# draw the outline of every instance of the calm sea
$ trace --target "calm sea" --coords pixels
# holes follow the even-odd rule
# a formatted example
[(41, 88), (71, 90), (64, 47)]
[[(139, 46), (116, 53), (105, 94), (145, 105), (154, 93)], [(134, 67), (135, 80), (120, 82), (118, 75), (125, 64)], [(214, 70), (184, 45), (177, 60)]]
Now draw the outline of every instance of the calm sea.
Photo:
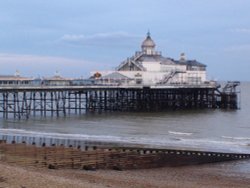
[[(240, 97), (241, 99), (240, 110), (202, 110), (176, 111), (157, 113), (115, 113), (87, 114), (76, 116), (56, 118), (35, 118), (27, 120), (8, 120), (0, 119), (0, 134), (11, 134), (43, 136), (53, 136), (63, 138), (122, 142), (144, 144), (156, 147), (167, 147), (188, 148), (201, 149), (213, 151), (225, 151), (250, 153), (250, 83), (245, 82), (240, 85), (241, 94)], [(249, 169), (250, 173), (250, 166), (244, 162), (238, 169)]]

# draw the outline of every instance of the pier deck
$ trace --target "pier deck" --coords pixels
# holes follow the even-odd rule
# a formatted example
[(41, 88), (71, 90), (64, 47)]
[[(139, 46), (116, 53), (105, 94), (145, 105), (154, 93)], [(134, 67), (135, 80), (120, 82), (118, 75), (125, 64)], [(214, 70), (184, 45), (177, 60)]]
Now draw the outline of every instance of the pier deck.
[(158, 111), (182, 109), (222, 108), (226, 108), (237, 109), (237, 92), (223, 93), (224, 94), (218, 92), (218, 86), (215, 84), (201, 84), (197, 85), (177, 84), (173, 85), (154, 85), (150, 86), (140, 85), (98, 85), (76, 86), (10, 86), (0, 87), (0, 114), (5, 118), (25, 118), (27, 119), (31, 116), (65, 116), (71, 114), (80, 114), (88, 112), (115, 111)]

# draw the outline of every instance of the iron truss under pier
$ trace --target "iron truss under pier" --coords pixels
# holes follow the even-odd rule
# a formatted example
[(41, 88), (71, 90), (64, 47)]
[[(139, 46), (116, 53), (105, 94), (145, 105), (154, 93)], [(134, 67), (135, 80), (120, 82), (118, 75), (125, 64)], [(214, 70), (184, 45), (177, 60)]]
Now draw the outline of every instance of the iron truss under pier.
[(229, 93), (225, 92), (218, 92), (218, 86), (205, 85), (203, 86), (153, 86), (149, 87), (137, 86), (69, 86), (63, 86), (15, 87), (0, 87), (0, 113), (3, 118), (28, 118), (31, 116), (65, 116), (71, 114), (81, 114), (89, 112), (118, 111), (159, 111), (181, 109), (223, 108), (237, 108), (237, 93), (233, 91)]

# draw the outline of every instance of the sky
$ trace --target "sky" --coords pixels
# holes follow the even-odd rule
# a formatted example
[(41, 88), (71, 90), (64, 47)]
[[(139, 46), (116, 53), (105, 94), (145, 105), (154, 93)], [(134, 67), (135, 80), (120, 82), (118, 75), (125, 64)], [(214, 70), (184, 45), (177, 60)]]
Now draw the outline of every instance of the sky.
[(157, 48), (164, 56), (179, 59), (180, 53), (185, 52), (187, 59), (194, 59), (207, 65), (207, 73), (208, 79), (221, 80), (231, 80), (250, 81), (250, 0), (129, 0), (123, 1), (111, 0), (23, 0), (0, 0), (0, 75), (12, 75), (18, 70), (22, 76), (52, 76), (58, 71), (63, 76), (77, 78), (81, 77), (88, 78), (91, 71), (113, 69), (125, 59), (140, 50), (141, 44), (149, 30)]

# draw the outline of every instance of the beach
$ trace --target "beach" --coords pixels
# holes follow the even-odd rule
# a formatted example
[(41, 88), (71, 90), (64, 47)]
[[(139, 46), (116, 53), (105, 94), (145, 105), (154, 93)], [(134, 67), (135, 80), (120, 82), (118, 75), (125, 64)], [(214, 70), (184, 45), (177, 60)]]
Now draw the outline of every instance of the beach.
[[(218, 163), (191, 166), (173, 167), (167, 167), (150, 169), (130, 170), (119, 171), (115, 170), (98, 170), (94, 171), (78, 170), (55, 170), (42, 168), (42, 169), (12, 165), (0, 162), (0, 188), (42, 188), (46, 187), (55, 188), (76, 188), (80, 187), (93, 188), (118, 187), (124, 188), (137, 187), (135, 188), (146, 187), (158, 188), (173, 187), (188, 187), (192, 188), (199, 187), (248, 187), (250, 182), (250, 177), (249, 173), (245, 172), (236, 173), (236, 172), (226, 170), (232, 166), (232, 162)], [(248, 160), (238, 163), (248, 163)]]
[[(57, 118), (33, 118), (28, 121), (20, 120), (0, 119), (0, 139), (6, 138), (9, 143), (15, 140), (20, 142), (26, 138), (32, 138), (27, 140), (27, 144), (34, 142), (38, 144), (45, 142), (48, 146), (52, 143), (70, 145), (91, 145), (92, 141), (101, 142), (109, 142), (136, 144), (142, 144), (156, 148), (186, 148), (199, 149), (202, 151), (223, 151), (241, 153), (250, 153), (250, 143), (249, 139), (250, 129), (249, 125), (250, 119), (249, 113), (250, 107), (249, 99), (250, 83), (243, 83), (241, 99), (243, 102), (240, 110), (232, 111), (215, 110), (189, 111), (179, 111), (155, 113), (130, 113), (88, 114), (77, 117)], [(125, 170), (121, 171), (115, 170), (99, 170), (93, 171), (79, 170), (51, 169), (16, 166), (0, 162), (0, 188), (40, 188), (49, 187), (53, 188), (58, 187), (62, 188), (89, 187), (97, 188), (110, 187), (128, 188), (133, 187), (157, 187), (161, 188), (170, 187), (191, 187), (189, 188), (212, 187), (249, 187), (250, 183), (250, 160), (242, 160), (240, 161), (233, 161), (189, 166), (156, 168), (148, 169)]]

